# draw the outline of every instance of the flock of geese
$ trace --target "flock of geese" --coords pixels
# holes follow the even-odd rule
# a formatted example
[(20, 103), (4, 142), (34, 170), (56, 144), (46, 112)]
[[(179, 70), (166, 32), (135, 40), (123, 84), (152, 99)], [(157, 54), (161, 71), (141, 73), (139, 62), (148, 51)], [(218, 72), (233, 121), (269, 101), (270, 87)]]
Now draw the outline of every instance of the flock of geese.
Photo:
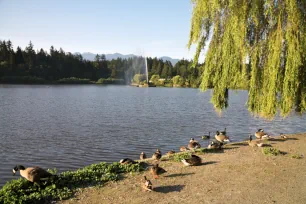
[[(56, 176), (43, 169), (39, 167), (30, 167), (26, 168), (22, 165), (18, 165), (13, 168), (13, 176), (19, 170), (21, 176), (32, 183), (40, 185), (42, 180), (49, 179), (51, 177)], [(202, 162), (201, 158), (194, 154), (195, 149), (201, 148), (200, 143), (193, 138), (191, 138), (187, 147), (184, 146), (180, 147), (180, 151), (191, 151), (192, 153), (190, 159), (181, 159), (182, 163), (186, 166), (196, 166), (201, 164)], [(158, 148), (152, 156), (152, 158), (155, 162), (150, 169), (150, 171), (154, 179), (158, 179), (160, 175), (166, 173), (167, 171), (159, 166), (159, 162), (163, 156), (161, 152)], [(224, 131), (216, 131), (215, 137), (215, 141), (211, 141), (209, 145), (208, 144), (208, 149), (222, 149), (222, 147), (226, 142), (230, 142), (229, 136), (227, 136), (225, 127)], [(261, 147), (266, 146), (262, 139), (270, 139), (269, 135), (265, 133), (263, 129), (259, 129), (255, 134), (256, 140), (252, 140), (252, 135), (249, 135), (248, 145), (252, 147)], [(153, 187), (151, 181), (144, 175), (144, 181), (143, 187), (145, 191), (152, 191)], [(135, 164), (139, 162), (126, 158), (119, 161), (122, 165), (128, 164)], [(140, 156), (140, 160), (144, 160), (148, 158), (145, 153), (141, 152)], [(210, 131), (208, 135), (203, 135), (201, 139), (210, 139)], [(166, 153), (169, 156), (175, 154), (175, 150), (172, 150)], [(285, 140), (288, 138), (284, 135), (280, 135), (282, 139)]]

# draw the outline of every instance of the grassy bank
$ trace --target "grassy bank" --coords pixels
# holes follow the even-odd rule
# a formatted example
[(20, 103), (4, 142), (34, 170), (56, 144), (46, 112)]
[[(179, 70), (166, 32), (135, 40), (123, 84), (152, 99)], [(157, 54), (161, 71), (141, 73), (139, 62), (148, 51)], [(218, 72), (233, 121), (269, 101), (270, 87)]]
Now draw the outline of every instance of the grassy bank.
[[(104, 184), (109, 181), (116, 181), (121, 178), (121, 174), (131, 172), (139, 172), (145, 170), (142, 166), (138, 164), (132, 165), (122, 165), (118, 163), (107, 164), (102, 162), (98, 164), (94, 164), (75, 171), (70, 171), (64, 172), (53, 178), (48, 181), (39, 187), (34, 185), (25, 179), (21, 178), (7, 182), (0, 191), (0, 203), (6, 204), (17, 203), (44, 203), (50, 200), (66, 199), (72, 196), (78, 188), (83, 187), (95, 185), (96, 186), (100, 186)], [(52, 173), (56, 173), (55, 171), (49, 170)]]
[[(126, 203), (130, 204), (147, 203), (203, 203), (218, 204), (222, 203), (235, 204), (241, 203), (245, 204), (262, 203), (302, 204), (306, 203), (306, 177), (304, 176), (306, 169), (306, 134), (293, 134), (285, 141), (275, 136), (275, 140), (267, 141), (270, 146), (264, 148), (248, 146), (247, 141), (228, 144), (221, 150), (208, 150), (204, 148), (196, 154), (202, 158), (202, 166), (186, 167), (180, 161), (182, 158), (189, 157), (190, 153), (180, 153), (173, 155), (168, 158), (164, 157), (160, 164), (161, 167), (168, 171), (166, 174), (161, 175), (159, 179), (154, 179), (150, 172), (146, 171), (140, 174), (128, 175), (124, 179), (117, 182), (109, 182), (102, 188), (85, 188), (75, 194), (75, 198), (68, 200), (60, 201), (61, 204), (88, 203)], [(144, 183), (143, 178), (144, 175), (151, 180), (153, 187), (153, 192), (143, 192), (141, 185)]]

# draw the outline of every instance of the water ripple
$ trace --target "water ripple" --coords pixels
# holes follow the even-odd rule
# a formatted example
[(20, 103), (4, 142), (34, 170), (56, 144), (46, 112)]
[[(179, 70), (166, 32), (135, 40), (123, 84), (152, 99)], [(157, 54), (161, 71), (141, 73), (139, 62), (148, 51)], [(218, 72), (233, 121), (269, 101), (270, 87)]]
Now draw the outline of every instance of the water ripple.
[(140, 152), (144, 151), (149, 158), (158, 147), (164, 153), (172, 149), (178, 150), (180, 146), (187, 145), (190, 137), (195, 137), (205, 147), (209, 141), (202, 141), (200, 136), (210, 131), (213, 135), (216, 130), (222, 130), (227, 126), (227, 131), (233, 141), (243, 140), (260, 128), (267, 130), (271, 134), (306, 132), (305, 116), (293, 116), (287, 119), (277, 118), (273, 121), (265, 121), (261, 119), (251, 117), (245, 107), (247, 96), (247, 91), (239, 91), (235, 93), (230, 93), (230, 106), (220, 117), (214, 110), (210, 102), (211, 91), (203, 93), (196, 89), (147, 88), (143, 89), (125, 86), (52, 86), (48, 87), (44, 86), (0, 85), (0, 161), (1, 165), (0, 174), (0, 185), (13, 178), (11, 170), (17, 163), (27, 166), (37, 165), (46, 168), (57, 168), (59, 172), (76, 169), (93, 163), (118, 161), (122, 158), (127, 157), (138, 160)]

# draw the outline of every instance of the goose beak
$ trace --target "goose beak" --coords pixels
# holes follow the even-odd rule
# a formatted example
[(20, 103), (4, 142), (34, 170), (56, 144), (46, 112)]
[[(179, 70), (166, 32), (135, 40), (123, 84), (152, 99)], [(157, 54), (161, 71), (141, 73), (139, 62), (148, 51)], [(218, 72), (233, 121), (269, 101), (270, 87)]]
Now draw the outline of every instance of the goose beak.
[(13, 176), (15, 176), (16, 172), (13, 168), (12, 172), (13, 170)]

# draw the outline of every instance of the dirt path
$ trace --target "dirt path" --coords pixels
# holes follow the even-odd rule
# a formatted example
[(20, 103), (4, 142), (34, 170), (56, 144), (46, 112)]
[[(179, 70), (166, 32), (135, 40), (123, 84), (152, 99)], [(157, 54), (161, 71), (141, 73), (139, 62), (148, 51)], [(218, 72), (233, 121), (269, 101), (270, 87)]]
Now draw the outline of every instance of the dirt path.
[[(293, 204), (306, 204), (306, 158), (298, 159), (292, 158), (292, 154), (306, 155), (306, 134), (289, 135), (290, 139), (286, 141), (268, 141), (272, 146), (287, 153), (286, 155), (272, 156), (267, 156), (262, 153), (262, 149), (258, 147), (254, 148), (241, 144), (227, 146), (223, 152), (217, 153), (209, 153), (201, 155), (205, 163), (203, 165), (194, 167), (185, 167), (179, 162), (173, 162), (167, 161), (159, 163), (161, 167), (165, 168), (168, 172), (166, 175), (154, 180), (148, 171), (137, 175), (126, 175), (126, 178), (118, 182), (112, 182), (101, 188), (87, 188), (78, 193), (75, 198), (61, 203), (80, 203), (84, 204), (107, 203), (112, 203), (116, 204), (123, 203), (194, 203), (215, 204), (220, 203), (235, 204), (239, 203), (248, 204), (262, 204), (266, 203)], [(143, 182), (143, 175), (146, 175), (152, 181), (154, 188), (154, 192), (143, 192), (141, 186)]]

